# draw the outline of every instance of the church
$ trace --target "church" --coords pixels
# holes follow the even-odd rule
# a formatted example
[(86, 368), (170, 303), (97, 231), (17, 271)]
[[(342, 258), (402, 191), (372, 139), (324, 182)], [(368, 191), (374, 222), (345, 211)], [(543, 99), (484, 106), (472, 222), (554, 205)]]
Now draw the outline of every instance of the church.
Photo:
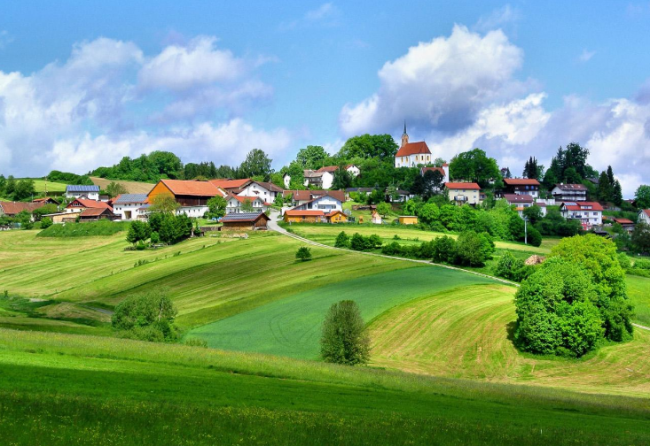
[(401, 142), (401, 146), (395, 156), (395, 168), (404, 167), (416, 167), (419, 165), (424, 165), (432, 163), (433, 161), (431, 152), (427, 145), (424, 141), (409, 143), (409, 137), (406, 131), (406, 124), (404, 124), (404, 131)]

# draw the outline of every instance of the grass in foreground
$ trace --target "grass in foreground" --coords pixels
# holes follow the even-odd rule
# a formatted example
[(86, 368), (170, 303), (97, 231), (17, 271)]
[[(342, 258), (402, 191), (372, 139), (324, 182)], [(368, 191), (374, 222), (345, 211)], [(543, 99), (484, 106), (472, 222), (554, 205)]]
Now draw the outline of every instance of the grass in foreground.
[(290, 445), (319, 444), (383, 444), (534, 445), (647, 444), (650, 440), (650, 404), (644, 399), (578, 394), (555, 390), (485, 384), (459, 380), (441, 379), (367, 369), (358, 369), (256, 355), (225, 353), (208, 349), (79, 336), (17, 332), (0, 330), (0, 425), (0, 443), (16, 445), (46, 444), (51, 445), (131, 445), (286, 444)]

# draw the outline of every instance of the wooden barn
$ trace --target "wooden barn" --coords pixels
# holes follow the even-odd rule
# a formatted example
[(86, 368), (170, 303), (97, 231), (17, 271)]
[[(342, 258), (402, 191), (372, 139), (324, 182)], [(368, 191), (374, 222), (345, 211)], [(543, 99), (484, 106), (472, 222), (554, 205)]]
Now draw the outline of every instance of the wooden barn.
[(324, 211), (320, 210), (287, 210), (284, 215), (284, 221), (291, 223), (321, 223), (325, 215)]
[(96, 221), (106, 219), (111, 220), (115, 220), (120, 218), (112, 212), (109, 208), (88, 208), (79, 213), (79, 218), (80, 222), (89, 221)]
[(236, 213), (228, 214), (220, 219), (223, 225), (221, 229), (223, 231), (239, 231), (262, 230), (267, 230), (267, 224), (270, 218), (263, 212), (261, 213)]
[(347, 215), (346, 215), (341, 211), (335, 210), (325, 215), (326, 218), (329, 223), (344, 223), (348, 221)]

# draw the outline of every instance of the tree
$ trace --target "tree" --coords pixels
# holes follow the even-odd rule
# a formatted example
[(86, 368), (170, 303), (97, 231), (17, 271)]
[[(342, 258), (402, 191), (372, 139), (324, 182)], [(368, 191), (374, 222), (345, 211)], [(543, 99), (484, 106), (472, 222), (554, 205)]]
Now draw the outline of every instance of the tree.
[(390, 213), (392, 209), (390, 204), (385, 202), (383, 202), (378, 204), (376, 209), (378, 213), (385, 217), (386, 217), (386, 215)]
[(536, 158), (531, 156), (528, 161), (526, 161), (523, 173), (523, 177), (531, 179), (537, 179), (539, 171), (538, 170), (538, 164)]
[(129, 227), (126, 239), (129, 243), (135, 244), (141, 241), (145, 241), (149, 238), (151, 233), (151, 229), (148, 223), (144, 222), (136, 221), (132, 221)]
[(345, 165), (341, 164), (333, 174), (332, 189), (339, 190), (343, 190), (351, 186), (353, 178), (350, 172), (348, 172)]
[(547, 259), (540, 269), (523, 282), (515, 297), (517, 317), (517, 327), (515, 333), (515, 342), (520, 349), (531, 353), (565, 355), (580, 357), (594, 348), (604, 335), (600, 313), (592, 301), (595, 292), (589, 272), (577, 263), (559, 258)]
[(173, 324), (177, 312), (166, 290), (154, 290), (149, 292), (130, 296), (123, 300), (116, 308), (112, 318), (112, 326), (128, 337), (152, 341), (171, 341), (177, 339), (177, 331)]
[(6, 184), (7, 181), (4, 175), (0, 174), (0, 196), (3, 194)]
[(631, 241), (636, 251), (640, 253), (650, 253), (650, 225), (642, 222), (638, 222), (635, 226), (634, 230), (631, 236)]
[(239, 167), (239, 171), (238, 173), (241, 178), (249, 178), (255, 176), (263, 176), (267, 182), (273, 172), (271, 168), (271, 164), (272, 160), (265, 154), (265, 152), (259, 149), (253, 149), (247, 154), (246, 158)]
[(438, 237), (433, 240), (433, 255), (432, 257), (434, 262), (441, 262), (454, 263), (456, 255), (456, 242), (453, 238), (446, 236)]
[(450, 164), (450, 176), (454, 179), (462, 179), (476, 182), (483, 186), (487, 185), (489, 180), (494, 179), (501, 179), (501, 174), (495, 159), (487, 157), (486, 153), (482, 149), (475, 148), (475, 149), (465, 152), (459, 154), (453, 158)]
[(144, 158), (150, 163), (161, 176), (171, 178), (179, 178), (182, 166), (181, 160), (173, 152), (159, 151), (154, 151)]
[(635, 193), (636, 206), (640, 209), (650, 209), (650, 185), (640, 185), (637, 189)]
[(369, 360), (370, 340), (358, 306), (354, 301), (346, 300), (333, 304), (330, 308), (325, 318), (323, 325), (321, 340), (321, 356), (325, 362), (349, 365), (366, 364)]
[(310, 145), (305, 148), (299, 150), (296, 158), (296, 162), (301, 165), (302, 169), (309, 169), (316, 170), (320, 168), (325, 166), (326, 161), (329, 156), (323, 147), (319, 146), (314, 146)]
[(428, 203), (423, 205), (421, 209), (418, 212), (418, 216), (422, 223), (429, 225), (436, 221), (438, 221), (440, 217), (440, 209), (436, 204), (432, 203)]
[(335, 247), (340, 248), (349, 248), (350, 246), (350, 239), (348, 235), (343, 231), (337, 235), (335, 242)]
[(40, 222), (41, 222), (40, 228), (42, 229), (46, 229), (51, 226), (52, 226), (53, 222), (52, 222), (51, 218), (47, 217), (43, 217), (45, 218), (42, 218)]
[(23, 179), (16, 182), (14, 190), (13, 195), (14, 200), (18, 201), (26, 199), (32, 197), (34, 193), (34, 181), (31, 179)]
[(175, 199), (173, 195), (169, 194), (160, 194), (153, 197), (151, 205), (149, 209), (152, 212), (156, 212), (166, 214), (174, 214), (180, 205)]
[(109, 196), (113, 198), (116, 197), (121, 194), (125, 194), (129, 192), (127, 190), (122, 184), (115, 182), (111, 182), (106, 188), (106, 192)]
[(241, 207), (242, 211), (245, 212), (249, 212), (249, 213), (254, 211), (254, 208), (252, 203), (250, 199), (247, 198), (242, 202)]
[(361, 136), (356, 136), (348, 139), (341, 149), (339, 150), (338, 157), (343, 160), (350, 160), (354, 158), (376, 158), (381, 162), (386, 161), (392, 164), (395, 155), (399, 147), (395, 142), (391, 135), (386, 134), (380, 135), (373, 135), (365, 134)]
[(633, 312), (633, 308), (627, 296), (624, 272), (618, 260), (616, 245), (611, 241), (593, 234), (562, 239), (551, 251), (549, 258), (559, 257), (567, 261), (578, 263), (584, 267), (591, 276), (594, 284), (594, 294), (591, 298), (601, 314), (605, 329), (605, 337), (610, 340), (620, 342), (630, 338), (633, 330), (631, 319)]
[(221, 196), (216, 196), (208, 200), (207, 204), (208, 208), (208, 212), (206, 215), (207, 218), (214, 219), (218, 219), (225, 216), (226, 212), (227, 202), (225, 198)]
[(495, 249), (494, 243), (486, 232), (479, 234), (474, 231), (464, 231), (459, 236), (456, 243), (456, 253), (457, 259), (460, 264), (465, 264), (470, 266), (482, 266), (487, 260), (491, 259)]
[(531, 224), (535, 224), (543, 218), (541, 207), (537, 205), (533, 205), (523, 209), (523, 214), (528, 220)]
[(6, 182), (4, 189), (4, 192), (6, 196), (10, 196), (14, 193), (16, 185), (16, 181), (13, 175), (9, 175)]
[(57, 206), (54, 204), (47, 204), (43, 206), (33, 210), (32, 214), (36, 220), (42, 220), (42, 216), (48, 214), (56, 213), (57, 211)]
[(518, 281), (518, 282), (524, 280), (532, 271), (532, 267), (527, 267), (522, 259), (518, 259), (509, 251), (505, 251), (499, 260), (495, 268), (494, 273), (496, 276), (505, 278), (509, 280)]
[(297, 260), (299, 260), (303, 262), (308, 261), (312, 259), (312, 256), (310, 248), (306, 247), (300, 247), (297, 252), (295, 256)]

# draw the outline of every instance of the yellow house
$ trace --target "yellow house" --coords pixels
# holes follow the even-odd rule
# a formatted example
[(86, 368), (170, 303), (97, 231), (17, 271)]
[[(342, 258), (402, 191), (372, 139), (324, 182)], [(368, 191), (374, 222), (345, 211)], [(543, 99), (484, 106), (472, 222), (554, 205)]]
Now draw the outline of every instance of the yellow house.
[(413, 225), (418, 224), (418, 218), (415, 216), (398, 216), (399, 224), (406, 225)]
[(320, 223), (325, 215), (323, 211), (317, 210), (287, 210), (284, 215), (284, 221), (291, 223)]
[(325, 215), (329, 223), (344, 223), (348, 221), (348, 220), (347, 216), (342, 212), (337, 210), (336, 211), (332, 211), (331, 213)]

